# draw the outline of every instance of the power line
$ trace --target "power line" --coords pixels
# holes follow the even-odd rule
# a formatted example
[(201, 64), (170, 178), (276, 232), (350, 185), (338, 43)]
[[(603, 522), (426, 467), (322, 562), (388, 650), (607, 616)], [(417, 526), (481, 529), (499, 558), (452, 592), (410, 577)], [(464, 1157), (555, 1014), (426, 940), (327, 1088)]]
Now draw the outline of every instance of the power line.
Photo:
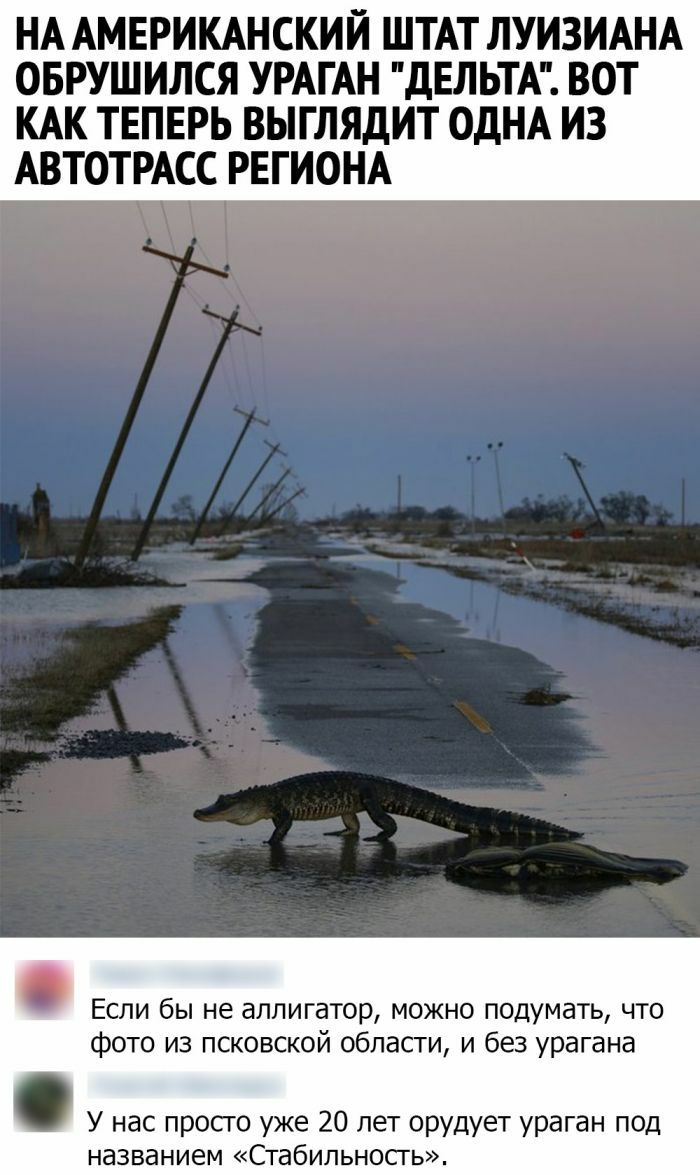
[(266, 416), (269, 416), (268, 387), (267, 382), (266, 355), (265, 352), (265, 335), (260, 335), (262, 382), (263, 408)]
[(174, 252), (176, 251), (175, 246), (174, 239), (171, 231), (170, 226), (165, 208), (164, 202), (160, 201), (160, 206), (168, 235), (173, 251)]
[(146, 235), (147, 239), (153, 239), (140, 203), (139, 201), (136, 201), (136, 205), (138, 213), (142, 222)]

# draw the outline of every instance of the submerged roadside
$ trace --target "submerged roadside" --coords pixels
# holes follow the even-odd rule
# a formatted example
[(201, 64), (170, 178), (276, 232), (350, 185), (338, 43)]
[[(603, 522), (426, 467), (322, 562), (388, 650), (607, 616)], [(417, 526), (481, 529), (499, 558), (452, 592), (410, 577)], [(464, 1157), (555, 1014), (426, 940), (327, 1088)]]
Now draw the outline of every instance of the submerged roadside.
[(588, 544), (594, 553), (589, 562), (579, 556), (582, 552), (572, 543), (567, 557), (557, 548), (563, 544), (552, 544), (552, 555), (546, 556), (546, 544), (509, 540), (498, 545), (432, 540), (428, 545), (398, 537), (383, 534), (364, 541), (368, 552), (392, 559), (412, 560), (423, 566), (443, 569), (458, 577), (487, 582), (513, 595), (522, 595), (681, 648), (700, 649), (700, 572), (696, 562), (674, 565), (650, 558), (640, 559), (637, 551), (626, 554), (620, 542), (611, 547), (609, 557), (599, 555), (603, 544)]

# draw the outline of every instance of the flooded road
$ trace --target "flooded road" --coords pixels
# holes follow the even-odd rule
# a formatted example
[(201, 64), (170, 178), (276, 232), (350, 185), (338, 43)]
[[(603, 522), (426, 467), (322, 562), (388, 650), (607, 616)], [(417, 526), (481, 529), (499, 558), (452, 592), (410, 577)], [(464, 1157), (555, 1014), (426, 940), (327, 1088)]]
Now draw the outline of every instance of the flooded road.
[[(16, 647), (27, 648), (21, 634), (92, 619), (109, 624), (168, 602), (185, 605), (175, 632), (104, 695), (96, 712), (70, 724), (67, 732), (118, 728), (170, 731), (199, 743), (166, 753), (105, 760), (56, 759), (24, 774), (2, 795), (3, 933), (13, 935), (342, 935), (346, 936), (667, 935), (696, 934), (700, 923), (700, 801), (697, 785), (699, 672), (696, 656), (533, 601), (505, 595), (489, 585), (456, 579), (450, 573), (318, 546), (293, 561), (294, 548), (264, 550), (224, 563), (175, 549), (149, 556), (144, 565), (184, 588), (5, 593), (5, 614)], [(444, 863), (469, 851), (470, 842), (426, 823), (401, 819), (397, 837), (386, 845), (323, 836), (335, 824), (296, 823), (279, 851), (264, 844), (271, 826), (200, 825), (191, 812), (222, 793), (333, 765), (386, 773), (469, 802), (526, 811), (581, 830), (590, 844), (638, 855), (679, 857), (691, 865), (687, 876), (664, 887), (642, 883), (590, 890), (500, 893), (464, 889), (444, 879)], [(575, 697), (561, 707), (521, 707), (517, 693), (548, 681)], [(479, 731), (451, 706), (463, 696), (491, 728)], [(312, 632), (288, 619), (302, 614)]]

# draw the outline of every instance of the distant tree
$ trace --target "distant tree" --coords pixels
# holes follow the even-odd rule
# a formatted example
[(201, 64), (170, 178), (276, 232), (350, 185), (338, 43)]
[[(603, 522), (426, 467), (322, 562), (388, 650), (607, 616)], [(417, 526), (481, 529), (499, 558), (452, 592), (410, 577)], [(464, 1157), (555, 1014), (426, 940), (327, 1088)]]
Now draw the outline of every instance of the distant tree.
[(585, 503), (579, 498), (575, 503), (566, 495), (545, 499), (543, 494), (539, 494), (533, 501), (527, 497), (523, 498), (521, 504), (506, 511), (506, 517), (514, 520), (521, 519), (528, 519), (536, 524), (550, 520), (564, 523), (585, 514)]
[(196, 513), (191, 495), (187, 494), (182, 496), (172, 503), (171, 508), (171, 513), (176, 520), (183, 521), (194, 521), (196, 518)]
[(432, 517), (440, 521), (445, 521), (447, 522), (454, 521), (461, 516), (459, 511), (450, 505), (447, 505), (436, 509), (432, 513)]
[(652, 508), (648, 498), (644, 495), (635, 495), (634, 502), (632, 509), (632, 519), (640, 525), (645, 525), (645, 524), (651, 512)]
[(651, 506), (651, 513), (654, 525), (661, 527), (668, 525), (671, 521), (673, 517), (673, 512), (668, 509), (660, 502)]
[(215, 508), (214, 513), (214, 517), (222, 520), (227, 517), (232, 511), (234, 503), (229, 501), (225, 501)]
[(621, 525), (627, 523), (631, 520), (636, 502), (636, 495), (628, 491), (618, 491), (617, 493), (605, 495), (600, 500), (600, 504), (603, 511), (614, 523)]
[(414, 521), (419, 521), (425, 518), (428, 513), (427, 509), (418, 505), (411, 505), (402, 508), (401, 512), (402, 518)]
[(342, 521), (355, 524), (361, 522), (368, 522), (376, 518), (376, 513), (367, 507), (363, 507), (359, 503), (354, 507), (341, 515)]
[(522, 520), (530, 518), (530, 513), (529, 502), (526, 498), (528, 505), (521, 504), (516, 506), (513, 506), (506, 510), (505, 517), (512, 520)]

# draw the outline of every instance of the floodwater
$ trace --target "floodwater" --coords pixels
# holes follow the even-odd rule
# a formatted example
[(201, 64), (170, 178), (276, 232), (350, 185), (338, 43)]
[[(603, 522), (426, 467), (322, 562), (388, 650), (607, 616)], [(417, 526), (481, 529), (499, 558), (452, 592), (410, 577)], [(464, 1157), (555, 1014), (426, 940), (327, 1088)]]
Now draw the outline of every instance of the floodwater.
[(194, 738), (201, 744), (157, 755), (106, 760), (57, 759), (26, 772), (0, 798), (3, 847), (2, 931), (9, 935), (340, 936), (695, 935), (700, 928), (699, 662), (697, 656), (528, 599), (506, 595), (491, 585), (458, 579), (445, 571), (355, 554), (348, 561), (395, 577), (397, 613), (405, 600), (455, 616), (470, 638), (523, 648), (562, 674), (556, 686), (574, 695), (572, 706), (594, 751), (564, 776), (541, 777), (545, 806), (548, 790), (566, 797), (572, 827), (584, 827), (591, 844), (636, 855), (678, 857), (690, 865), (687, 876), (662, 887), (646, 883), (580, 890), (506, 893), (467, 889), (444, 879), (443, 864), (471, 847), (464, 839), (416, 821), (402, 821), (396, 840), (384, 845), (324, 836), (325, 824), (297, 823), (280, 851), (263, 844), (270, 828), (197, 823), (191, 813), (220, 793), (334, 765), (280, 742), (262, 718), (247, 658), (267, 592), (244, 580), (261, 562), (244, 556), (227, 563), (172, 549), (143, 561), (184, 588), (4, 593), (4, 609), (14, 645), (23, 645), (23, 634), (89, 618), (112, 623), (164, 603), (183, 602), (182, 618), (166, 643), (146, 655), (100, 702), (96, 711), (70, 724), (68, 734), (90, 729), (164, 730)]

